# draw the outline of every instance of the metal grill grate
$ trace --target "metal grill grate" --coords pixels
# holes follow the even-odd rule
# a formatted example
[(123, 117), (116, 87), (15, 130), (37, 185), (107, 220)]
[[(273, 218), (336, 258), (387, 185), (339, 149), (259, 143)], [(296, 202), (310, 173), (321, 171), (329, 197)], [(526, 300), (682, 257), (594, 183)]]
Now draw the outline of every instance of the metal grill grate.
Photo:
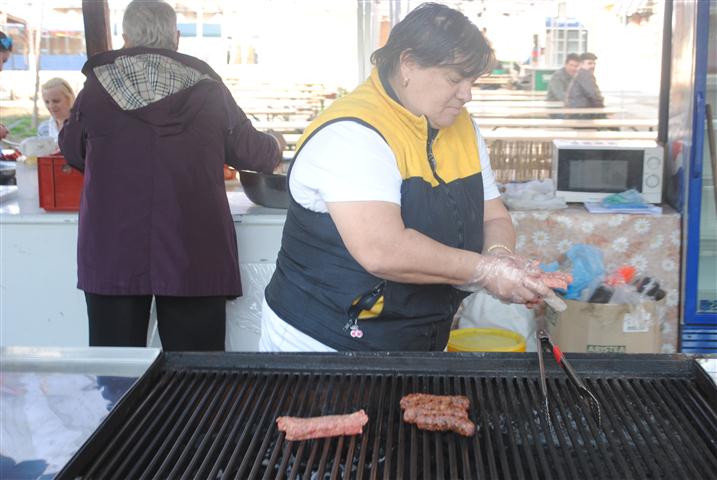
[[(99, 438), (62, 473), (69, 478), (170, 478), (303, 479), (346, 478), (394, 479), (603, 478), (713, 478), (717, 469), (717, 417), (714, 403), (687, 378), (585, 378), (604, 409), (603, 429), (598, 427), (564, 377), (552, 374), (549, 383), (552, 428), (541, 406), (539, 385), (535, 377), (505, 374), (488, 376), (370, 372), (235, 371), (222, 369), (165, 368), (155, 375), (124, 420), (106, 423), (104, 441)], [(467, 395), (471, 401), (470, 417), (479, 426), (475, 437), (467, 438), (451, 433), (425, 432), (402, 422), (399, 401), (402, 395), (415, 391)], [(350, 412), (363, 408), (370, 417), (362, 435), (288, 443), (276, 428), (275, 419), (281, 415), (308, 416)]]

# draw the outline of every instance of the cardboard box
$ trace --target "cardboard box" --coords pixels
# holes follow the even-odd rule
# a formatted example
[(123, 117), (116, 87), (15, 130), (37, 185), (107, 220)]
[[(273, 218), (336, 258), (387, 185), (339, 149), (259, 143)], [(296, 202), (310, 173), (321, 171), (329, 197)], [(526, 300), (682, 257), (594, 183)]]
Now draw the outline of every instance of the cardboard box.
[(660, 326), (665, 313), (665, 300), (658, 301), (647, 301), (637, 305), (597, 304), (567, 300), (568, 310), (548, 318), (553, 338), (564, 352), (615, 353), (659, 353), (661, 349), (661, 331)]

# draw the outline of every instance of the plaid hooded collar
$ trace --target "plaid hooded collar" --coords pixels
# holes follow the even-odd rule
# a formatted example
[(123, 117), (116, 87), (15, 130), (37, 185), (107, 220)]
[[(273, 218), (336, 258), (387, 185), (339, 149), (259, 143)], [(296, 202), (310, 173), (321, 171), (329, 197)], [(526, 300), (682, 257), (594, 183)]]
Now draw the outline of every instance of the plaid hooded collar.
[(192, 86), (201, 80), (213, 78), (212, 71), (205, 73), (165, 54), (162, 50), (144, 49), (138, 53), (127, 51), (125, 55), (119, 54), (110, 62), (91, 68), (100, 83), (122, 110), (135, 110), (144, 107)]

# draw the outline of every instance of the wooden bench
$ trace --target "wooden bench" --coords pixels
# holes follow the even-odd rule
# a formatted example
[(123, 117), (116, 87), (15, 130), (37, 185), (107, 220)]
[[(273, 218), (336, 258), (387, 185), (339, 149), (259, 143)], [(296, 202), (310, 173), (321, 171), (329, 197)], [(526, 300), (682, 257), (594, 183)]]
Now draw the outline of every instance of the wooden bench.
[(580, 114), (587, 115), (605, 115), (607, 116), (624, 113), (625, 109), (618, 107), (588, 108), (544, 107), (492, 107), (484, 103), (480, 105), (469, 104), (466, 108), (474, 117), (521, 118), (550, 118), (559, 115), (563, 116)]
[(471, 89), (474, 95), (485, 97), (500, 96), (507, 96), (515, 98), (526, 97), (539, 97), (544, 98), (548, 92), (542, 91), (507, 89), (484, 90), (475, 86)]
[(598, 140), (656, 140), (657, 136), (657, 132), (651, 131), (621, 131), (599, 130), (552, 130), (532, 128), (499, 128), (492, 130), (481, 130), (481, 134), (487, 141), (497, 139), (504, 140), (519, 141), (523, 140), (530, 141), (551, 141), (555, 139)]
[(284, 133), (282, 135), (287, 144), (287, 145), (291, 150), (295, 149), (296, 144), (301, 136), (301, 134), (299, 133)]
[(529, 118), (489, 118), (473, 115), (477, 124), (484, 129), (503, 127), (532, 128), (578, 128), (591, 129), (608, 128), (633, 129), (637, 130), (642, 129), (653, 129), (657, 127), (657, 119), (581, 119)]
[[(586, 128), (591, 129), (610, 128), (652, 129), (657, 126), (657, 119), (574, 119), (500, 118), (481, 117), (474, 115), (477, 124), (485, 131), (502, 127), (525, 128), (538, 128), (542, 129), (553, 128)], [(294, 120), (261, 120), (253, 122), (256, 129), (263, 130), (271, 129), (280, 132), (295, 133), (301, 133), (309, 125), (309, 120), (301, 119)]]
[(467, 108), (479, 110), (482, 109), (520, 108), (565, 108), (564, 103), (560, 101), (548, 101), (544, 99), (540, 99), (535, 97), (526, 97), (519, 99), (500, 97), (493, 97), (491, 98), (478, 100), (474, 99), (466, 104)]
[(240, 107), (251, 117), (257, 120), (267, 120), (278, 118), (288, 120), (296, 116), (307, 118), (312, 118), (329, 105), (337, 95), (337, 91), (332, 91), (320, 84), (287, 84), (282, 82), (272, 83), (244, 83), (237, 77), (225, 78), (225, 83)]
[(513, 80), (511, 76), (506, 74), (500, 75), (490, 75), (478, 78), (474, 83), (474, 87), (482, 88), (494, 86), (505, 87), (509, 86)]
[(253, 126), (259, 130), (265, 131), (266, 130), (273, 130), (282, 133), (302, 133), (304, 129), (308, 126), (310, 122), (306, 120), (295, 120), (285, 121), (274, 120), (270, 121), (258, 121), (252, 122)]
[(245, 113), (254, 123), (259, 122), (290, 121), (308, 121), (316, 117), (317, 111), (315, 110), (294, 109), (252, 108), (241, 108)]

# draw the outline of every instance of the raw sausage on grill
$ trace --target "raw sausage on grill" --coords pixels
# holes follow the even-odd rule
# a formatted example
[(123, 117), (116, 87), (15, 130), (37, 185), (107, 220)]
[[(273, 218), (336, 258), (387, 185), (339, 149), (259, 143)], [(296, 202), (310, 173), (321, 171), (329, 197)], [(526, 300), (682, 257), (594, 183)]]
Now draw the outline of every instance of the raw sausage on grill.
[(368, 421), (368, 417), (363, 409), (351, 414), (339, 415), (332, 415), (304, 418), (284, 416), (276, 418), (278, 430), (285, 432), (287, 440), (302, 440), (322, 438), (345, 435), (354, 435), (362, 433), (362, 428)]

